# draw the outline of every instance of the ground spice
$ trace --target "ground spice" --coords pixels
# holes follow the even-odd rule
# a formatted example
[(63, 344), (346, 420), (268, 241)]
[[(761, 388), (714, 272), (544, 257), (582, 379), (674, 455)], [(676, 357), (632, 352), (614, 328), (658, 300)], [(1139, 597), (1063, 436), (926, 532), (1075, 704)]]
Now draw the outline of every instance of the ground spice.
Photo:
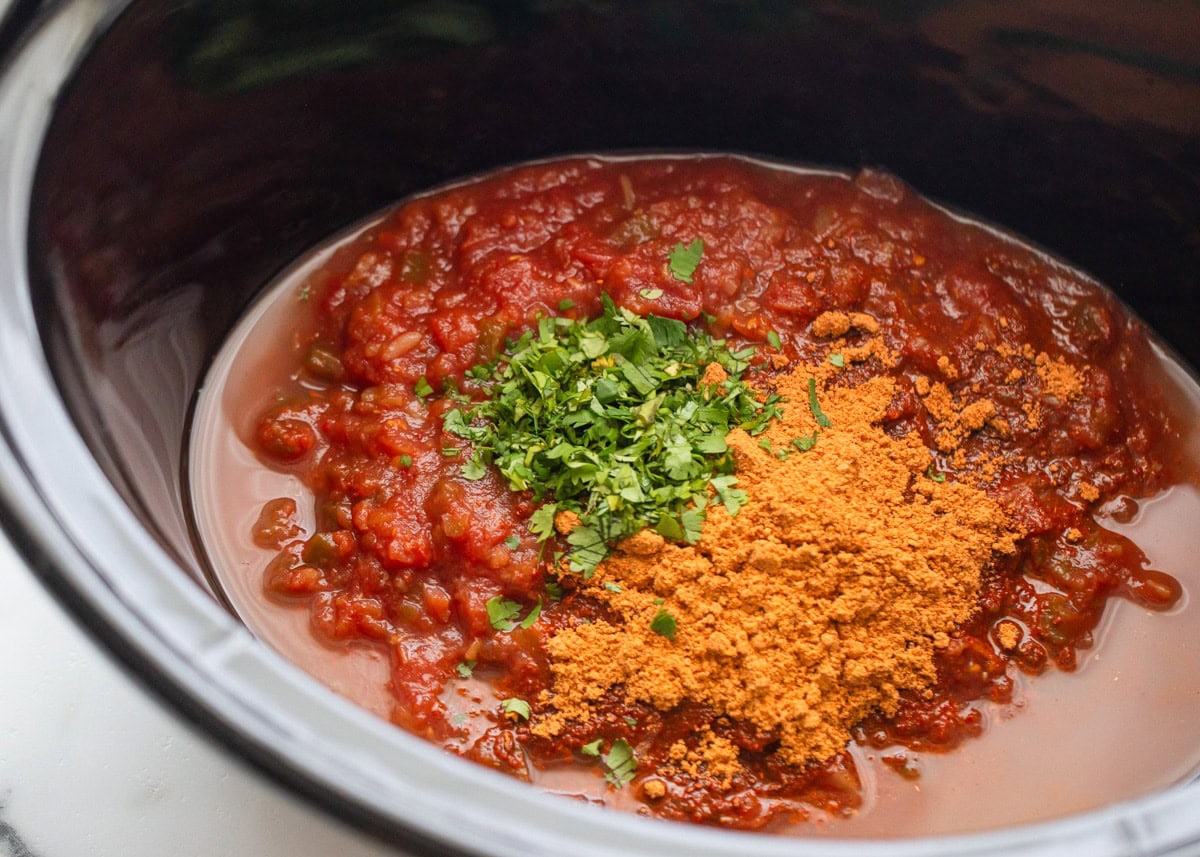
[(1003, 651), (1010, 652), (1016, 650), (1023, 636), (1023, 632), (1020, 626), (1013, 620), (1006, 618), (996, 623), (994, 627), (994, 636), (999, 646)]
[(879, 323), (877, 319), (865, 313), (855, 312), (847, 313), (839, 311), (827, 311), (822, 313), (814, 319), (811, 325), (811, 331), (815, 336), (824, 338), (841, 337), (854, 329), (870, 334), (878, 333)]
[[(667, 711), (688, 700), (710, 706), (717, 715), (745, 720), (778, 736), (781, 758), (796, 764), (829, 757), (845, 748), (851, 726), (873, 710), (894, 713), (902, 689), (923, 690), (935, 681), (934, 653), (975, 610), (982, 571), (998, 553), (1012, 553), (1016, 536), (1000, 507), (974, 486), (931, 478), (931, 454), (916, 437), (890, 438), (880, 423), (897, 390), (891, 379), (876, 377), (856, 387), (818, 388), (820, 406), (832, 424), (819, 428), (809, 406), (809, 379), (829, 374), (803, 365), (777, 379), (777, 391), (788, 398), (784, 419), (759, 438), (736, 429), (726, 439), (737, 459), (739, 483), (751, 498), (735, 518), (719, 505), (711, 506), (699, 543), (681, 547), (647, 531), (621, 545), (581, 587), (588, 595), (605, 603), (612, 618), (561, 630), (547, 642), (554, 679), (530, 728), (546, 738), (593, 715), (593, 704), (613, 693)], [(696, 749), (671, 759), (677, 771), (727, 784), (738, 768), (737, 748), (709, 733)], [(673, 640), (650, 627), (661, 610), (677, 620)], [(843, 336), (852, 326), (834, 318), (826, 333)], [(815, 445), (803, 453), (791, 440), (815, 437)]]
[(1038, 354), (1034, 361), (1037, 373), (1042, 382), (1044, 395), (1064, 402), (1075, 399), (1081, 394), (1083, 385), (1082, 376), (1079, 370), (1067, 363), (1061, 358), (1052, 358), (1044, 352)]
[[(875, 336), (880, 330), (879, 322), (872, 316), (859, 312), (846, 313), (838, 311), (827, 311), (816, 317), (811, 324), (811, 331), (815, 336), (825, 338), (836, 338), (829, 346), (829, 354), (841, 354), (844, 364), (865, 363), (875, 358), (884, 367), (895, 366), (895, 357), (887, 348), (882, 338)], [(812, 374), (822, 378), (829, 372), (829, 366), (813, 367)], [(863, 337), (853, 345), (845, 337), (852, 332), (860, 333)]]
[[(969, 435), (982, 429), (997, 417), (997, 409), (991, 400), (983, 399), (968, 403), (957, 401), (946, 384), (939, 382), (931, 384), (927, 378), (918, 378), (916, 389), (924, 398), (926, 409), (937, 424), (939, 431), (935, 442), (938, 449), (945, 453), (954, 453)], [(1001, 422), (993, 427), (1002, 432), (1006, 428)]]
[[(967, 440), (986, 428), (991, 435), (1002, 438), (1012, 437), (1014, 430), (1012, 423), (1001, 415), (995, 401), (980, 397), (984, 387), (978, 382), (954, 392), (951, 386), (960, 374), (947, 355), (941, 355), (937, 361), (938, 371), (945, 380), (936, 382), (923, 375), (913, 378), (913, 390), (922, 398), (926, 412), (935, 425), (934, 446), (955, 470), (964, 470), (968, 465)], [(1010, 385), (1028, 382), (1018, 389), (1024, 431), (1038, 431), (1043, 421), (1043, 404), (1052, 408), (1064, 405), (1082, 396), (1086, 367), (1083, 371), (1061, 359), (1036, 350), (1026, 342), (1016, 349), (1007, 343), (998, 343), (991, 350), (1006, 361), (1023, 361), (1030, 364), (1030, 371), (1009, 365), (1002, 383)], [(977, 445), (970, 456), (981, 487), (991, 482), (1004, 462), (1005, 456)], [(976, 344), (976, 352), (985, 353), (988, 348), (982, 341)], [(1058, 470), (1052, 464), (1051, 472)]]

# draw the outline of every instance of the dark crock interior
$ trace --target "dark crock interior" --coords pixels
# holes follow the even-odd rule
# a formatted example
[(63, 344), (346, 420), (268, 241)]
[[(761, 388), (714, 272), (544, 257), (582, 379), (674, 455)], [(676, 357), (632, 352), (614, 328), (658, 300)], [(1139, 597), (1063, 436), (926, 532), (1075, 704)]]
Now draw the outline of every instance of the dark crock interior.
[(306, 0), (134, 2), (87, 55), (58, 106), (44, 150), (33, 201), (30, 244), (39, 325), (62, 393), (95, 455), (148, 528), (204, 586), (186, 516), (183, 449), (190, 408), (205, 367), (236, 318), (273, 274), (332, 231), (409, 192), (506, 163), (561, 153), (647, 149), (743, 152), (836, 167), (882, 166), (938, 200), (1024, 234), (1109, 284), (1194, 365), (1200, 364), (1196, 285), (1200, 268), (1200, 12), (1184, 1), (1150, 4), (1051, 2), (784, 3), (567, 0), (434, 0), (425, 2)]

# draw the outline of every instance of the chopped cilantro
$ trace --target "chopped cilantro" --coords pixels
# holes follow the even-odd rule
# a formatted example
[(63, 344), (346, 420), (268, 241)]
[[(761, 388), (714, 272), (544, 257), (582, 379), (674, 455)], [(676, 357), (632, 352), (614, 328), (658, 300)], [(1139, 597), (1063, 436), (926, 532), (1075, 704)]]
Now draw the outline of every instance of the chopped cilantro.
[(746, 427), (746, 432), (752, 436), (757, 436), (767, 429), (772, 421), (781, 418), (782, 410), (778, 407), (779, 403), (786, 401), (777, 394), (770, 394), (765, 401), (761, 403), (760, 418), (754, 424)]
[(760, 440), (758, 445), (767, 452), (781, 461), (786, 460), (789, 454), (788, 450), (784, 449), (775, 450), (770, 439), (765, 437)]
[(559, 301), (557, 306), (558, 306), (559, 311), (566, 311), (573, 308), (575, 306), (575, 302), (571, 298), (566, 298)]
[(623, 588), (617, 583), (612, 581), (608, 581), (603, 584), (603, 588), (607, 591), (614, 593), (619, 593), (623, 591)]
[(406, 469), (412, 466), (413, 461), (410, 455), (405, 454), (401, 454), (397, 459), (398, 466)]
[(487, 467), (478, 456), (474, 456), (464, 463), (461, 469), (461, 474), (464, 478), (473, 481), (481, 480), (487, 473)]
[(781, 349), (782, 345), (780, 335), (774, 330), (770, 330), (767, 335), (767, 341), (770, 346), (777, 350)]
[(501, 701), (500, 706), (503, 713), (521, 719), (528, 720), (531, 715), (531, 708), (528, 702), (519, 698), (509, 698)]
[(646, 300), (652, 301), (661, 298), (663, 294), (663, 290), (656, 288), (650, 288), (646, 289), (643, 289), (639, 291), (640, 296)]
[(669, 270), (674, 278), (689, 284), (693, 283), (693, 274), (700, 262), (704, 252), (704, 244), (702, 239), (696, 238), (686, 246), (678, 242), (668, 255)]
[(618, 788), (622, 787), (632, 781), (636, 775), (637, 763), (632, 747), (624, 738), (614, 741), (609, 751), (600, 757), (607, 770), (606, 779), (609, 783)]
[[(609, 545), (649, 527), (676, 541), (697, 541), (712, 492), (730, 509), (740, 507), (745, 495), (736, 490), (735, 464), (723, 438), (735, 426), (757, 435), (780, 414), (777, 394), (760, 403), (741, 377), (755, 351), (750, 348), (731, 353), (725, 342), (676, 320), (653, 316), (639, 317), (602, 296), (603, 313), (596, 319), (541, 318), (536, 329), (509, 343), (501, 357), (468, 373), (483, 386), (480, 400), (448, 410), (443, 417), (443, 429), (470, 442), (473, 452), (468, 478), (488, 464), (495, 465), (513, 491), (530, 491), (536, 501), (554, 497), (528, 519), (529, 530), (544, 542), (555, 536), (554, 517), (561, 511), (575, 512), (580, 522), (567, 535), (569, 568), (589, 576), (608, 553)], [(728, 380), (700, 389), (699, 380), (710, 363), (723, 366)]]
[(492, 627), (497, 630), (509, 630), (517, 624), (511, 620), (520, 613), (520, 604), (506, 599), (501, 596), (496, 596), (484, 603)]
[(539, 537), (539, 541), (545, 541), (555, 533), (554, 518), (557, 512), (557, 506), (553, 503), (547, 503), (535, 510), (529, 519), (529, 527), (531, 532)]
[(844, 354), (839, 353), (834, 353), (829, 355), (828, 360), (830, 364), (836, 368), (844, 368), (845, 362)]
[(746, 492), (733, 486), (736, 482), (736, 477), (727, 475), (713, 477), (710, 481), (717, 494), (718, 500), (724, 504), (728, 513), (732, 516), (736, 516), (748, 498)]
[(818, 402), (815, 378), (809, 376), (808, 383), (808, 392), (810, 409), (818, 425), (823, 428), (831, 427), (832, 423), (828, 417), (823, 413)]
[(925, 474), (929, 479), (936, 483), (944, 483), (946, 480), (946, 474), (942, 472), (933, 470), (933, 466), (932, 464), (927, 467)]
[(474, 660), (468, 660), (458, 664), (455, 668), (456, 673), (463, 678), (471, 678), (475, 667), (477, 662)]
[(545, 589), (546, 596), (553, 601), (559, 601), (563, 598), (564, 591), (561, 585), (557, 581), (546, 582)]
[(521, 606), (519, 603), (506, 599), (501, 596), (495, 596), (484, 604), (491, 625), (495, 630), (510, 631), (518, 625), (514, 618), (520, 613)]
[(445, 457), (459, 457), (463, 451), (459, 448), (455, 447), (445, 447), (441, 450), (441, 454)]
[(803, 436), (790, 440), (791, 445), (801, 452), (805, 452), (813, 448), (817, 441), (818, 433), (815, 429), (811, 436)]
[(625, 716), (624, 720), (627, 726), (631, 728), (635, 728), (638, 726), (638, 722), (636, 718), (629, 716)]
[(584, 755), (594, 757), (599, 757), (600, 753), (600, 748), (602, 744), (602, 739), (597, 739), (584, 745), (580, 748), (580, 752)]
[(677, 620), (661, 606), (650, 623), (650, 630), (673, 641), (677, 630)]
[(572, 570), (582, 571), (587, 577), (605, 557), (608, 551), (606, 541), (602, 533), (595, 527), (581, 525), (572, 530), (567, 536), (567, 541), (572, 547), (570, 555)]
[(432, 387), (425, 376), (423, 374), (418, 380), (414, 386), (414, 391), (417, 396), (421, 398), (424, 398), (430, 395), (434, 392)]
[(518, 627), (525, 629), (531, 628), (539, 617), (542, 610), (543, 603), (540, 595), (535, 606), (525, 618), (520, 622)]
[(518, 536), (514, 534), (507, 537), (504, 541), (506, 547), (511, 550), (517, 549), (520, 545), (520, 540)]

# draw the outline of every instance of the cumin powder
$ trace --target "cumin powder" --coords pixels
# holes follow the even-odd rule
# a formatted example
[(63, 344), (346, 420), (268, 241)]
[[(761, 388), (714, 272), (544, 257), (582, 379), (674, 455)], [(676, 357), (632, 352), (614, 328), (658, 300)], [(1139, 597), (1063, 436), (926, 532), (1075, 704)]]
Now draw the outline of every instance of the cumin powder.
[[(666, 712), (688, 699), (712, 707), (714, 714), (747, 721), (778, 736), (781, 758), (796, 765), (827, 758), (845, 748), (853, 725), (874, 710), (894, 713), (902, 690), (923, 691), (935, 681), (934, 653), (976, 609), (981, 573), (998, 554), (1013, 553), (1017, 536), (1001, 508), (976, 486), (930, 478), (931, 454), (916, 437), (890, 438), (880, 423), (896, 391), (891, 380), (879, 376), (853, 388), (824, 389), (830, 371), (803, 365), (777, 379), (776, 391), (788, 398), (783, 419), (758, 438), (736, 429), (726, 439), (738, 462), (738, 480), (750, 498), (735, 517), (713, 504), (697, 545), (677, 546), (646, 530), (618, 547), (582, 589), (608, 606), (612, 618), (561, 630), (548, 641), (554, 681), (541, 700), (544, 713), (530, 725), (536, 735), (555, 736), (570, 722), (589, 719), (593, 705), (614, 692)], [(683, 771), (728, 783), (737, 769), (737, 751), (727, 741), (702, 739), (698, 751), (673, 753)], [(819, 377), (820, 406), (832, 425), (819, 429), (809, 406), (809, 377)], [(650, 628), (660, 610), (677, 620), (673, 640)], [(816, 445), (804, 452), (790, 442), (817, 431)]]

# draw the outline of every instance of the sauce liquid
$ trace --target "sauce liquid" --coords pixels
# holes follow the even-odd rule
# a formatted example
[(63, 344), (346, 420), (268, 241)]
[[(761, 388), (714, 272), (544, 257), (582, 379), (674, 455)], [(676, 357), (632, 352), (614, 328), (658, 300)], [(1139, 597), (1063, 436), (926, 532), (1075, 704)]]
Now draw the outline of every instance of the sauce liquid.
[[(1146, 553), (1154, 567), (1170, 573), (1183, 585), (1184, 597), (1168, 612), (1152, 612), (1118, 597), (1110, 600), (1093, 648), (1081, 651), (1076, 673), (1051, 670), (1033, 679), (1014, 670), (1016, 688), (1011, 705), (975, 702), (987, 722), (984, 734), (947, 753), (919, 753), (899, 747), (919, 768), (919, 777), (908, 780), (880, 760), (894, 751), (850, 746), (862, 785), (863, 806), (849, 818), (826, 818), (818, 810), (810, 823), (781, 828), (795, 834), (858, 837), (888, 837), (961, 833), (1053, 818), (1137, 797), (1187, 779), (1200, 765), (1200, 622), (1188, 593), (1200, 591), (1200, 528), (1186, 524), (1200, 520), (1200, 489), (1181, 484), (1140, 502), (1137, 515), (1128, 524), (1100, 518), (1097, 522), (1130, 538)], [(271, 601), (263, 592), (263, 569), (277, 552), (255, 546), (250, 535), (264, 502), (279, 497), (297, 497), (300, 525), (313, 531), (313, 496), (297, 477), (264, 466), (252, 450), (255, 423), (274, 390), (293, 390), (308, 328), (305, 287), (313, 274), (352, 266), (355, 256), (346, 246), (375, 222), (330, 242), (284, 275), (243, 318), (214, 362), (200, 396), (192, 426), (189, 473), (196, 526), (217, 583), (239, 617), (262, 640), (326, 686), (385, 719), (393, 712), (388, 657), (368, 644), (326, 645), (311, 633), (308, 607)], [(640, 806), (628, 792), (609, 789), (597, 772), (569, 767), (542, 770), (529, 766), (530, 779), (543, 788), (629, 810)], [(485, 681), (449, 684), (445, 700), (452, 715), (469, 724), (474, 712), (495, 709), (496, 701)], [(1194, 424), (1200, 424), (1200, 388), (1187, 372), (1160, 351), (1156, 375), (1169, 377)], [(1200, 464), (1199, 437), (1188, 455)]]

